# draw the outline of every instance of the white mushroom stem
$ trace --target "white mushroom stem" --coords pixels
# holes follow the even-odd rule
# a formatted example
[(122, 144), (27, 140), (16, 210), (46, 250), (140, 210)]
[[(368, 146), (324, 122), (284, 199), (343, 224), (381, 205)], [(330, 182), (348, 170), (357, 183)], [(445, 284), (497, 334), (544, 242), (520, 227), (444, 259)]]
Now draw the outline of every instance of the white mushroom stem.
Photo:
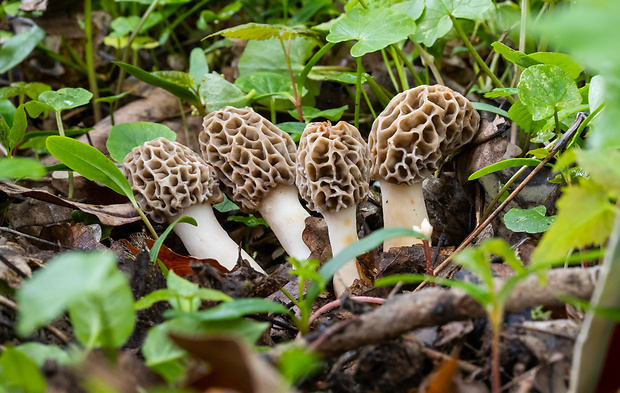
[[(395, 184), (380, 179), (382, 199), (384, 227), (398, 227), (411, 228), (414, 226), (421, 227), (424, 219), (428, 219), (427, 211), (423, 197), (422, 188), (422, 182), (418, 182), (411, 185), (405, 183)], [(415, 237), (399, 237), (386, 240), (384, 243), (384, 252), (393, 247), (410, 246), (414, 244), (421, 244), (422, 240)]]
[[(177, 223), (173, 229), (181, 239), (190, 255), (202, 258), (211, 258), (216, 260), (224, 267), (230, 271), (236, 266), (238, 259), (240, 247), (229, 236), (227, 232), (223, 229), (215, 216), (211, 205), (207, 204), (199, 204), (188, 207), (180, 213), (170, 218), (170, 223), (182, 216), (189, 216), (195, 219), (197, 223), (197, 227), (186, 223)], [(260, 265), (241, 248), (241, 257), (248, 262), (258, 272), (266, 274)]]
[(284, 185), (280, 184), (270, 191), (260, 204), (258, 210), (267, 223), (273, 231), (284, 249), (290, 256), (300, 260), (306, 259), (310, 256), (311, 252), (302, 239), (302, 233), (305, 228), (305, 219), (310, 216), (300, 203), (297, 188), (293, 185)]
[[(356, 222), (356, 207), (352, 206), (336, 212), (321, 212), (327, 224), (329, 237), (332, 250), (332, 255), (335, 256), (348, 246), (354, 243), (358, 240)], [(351, 260), (334, 275), (333, 279), (334, 291), (338, 297), (352, 285), (356, 279), (360, 279), (357, 263), (355, 259)]]

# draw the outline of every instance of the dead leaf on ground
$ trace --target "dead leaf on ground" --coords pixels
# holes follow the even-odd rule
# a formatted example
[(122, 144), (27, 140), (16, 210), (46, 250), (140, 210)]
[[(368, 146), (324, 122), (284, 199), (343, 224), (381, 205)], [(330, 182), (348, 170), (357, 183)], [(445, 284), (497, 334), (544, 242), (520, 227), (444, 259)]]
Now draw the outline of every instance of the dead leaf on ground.
[(332, 258), (332, 254), (327, 227), (324, 219), (312, 216), (305, 219), (305, 228), (302, 234), (302, 238), (305, 244), (307, 245), (311, 252), (310, 258), (314, 258), (319, 259), (322, 264)]
[[(14, 243), (8, 243), (0, 246), (0, 255), (21, 272), (29, 277), (33, 274), (28, 263), (28, 258), (25, 252), (25, 250)], [(22, 276), (9, 266), (8, 266), (3, 259), (0, 263), (0, 279), (5, 281), (10, 287), (15, 289), (19, 287), (23, 280)]]
[(100, 243), (102, 234), (101, 227), (97, 224), (86, 225), (80, 222), (73, 225), (67, 222), (55, 225), (44, 227), (40, 234), (40, 238), (72, 248), (82, 250), (100, 250), (107, 249)]

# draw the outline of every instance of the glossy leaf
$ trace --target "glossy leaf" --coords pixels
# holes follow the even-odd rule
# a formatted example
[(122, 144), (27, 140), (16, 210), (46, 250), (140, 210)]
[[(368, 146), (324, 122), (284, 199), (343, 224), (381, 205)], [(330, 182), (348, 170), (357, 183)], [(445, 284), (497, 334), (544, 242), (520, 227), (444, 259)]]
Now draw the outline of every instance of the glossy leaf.
[(169, 383), (173, 383), (183, 376), (187, 367), (186, 364), (188, 356), (185, 351), (174, 344), (168, 337), (168, 333), (176, 327), (178, 329), (179, 322), (174, 320), (165, 322), (150, 328), (141, 350), (147, 366), (159, 374)]
[(63, 88), (56, 91), (46, 91), (40, 94), (38, 100), (43, 103), (47, 104), (52, 107), (55, 112), (59, 112), (65, 110), (88, 104), (93, 96), (91, 92), (82, 88)]
[(491, 46), (507, 60), (519, 66), (524, 69), (533, 65), (542, 64), (555, 65), (567, 72), (572, 79), (576, 79), (583, 70), (583, 66), (579, 64), (570, 56), (564, 53), (546, 52), (537, 52), (528, 54), (515, 50), (500, 42), (494, 42)]
[(129, 183), (120, 170), (115, 164), (98, 150), (91, 146), (68, 137), (56, 136), (51, 136), (46, 140), (46, 145), (51, 154), (70, 168), (90, 180), (97, 180), (121, 195), (127, 196), (134, 205), (137, 206), (134, 196)]
[(530, 209), (521, 209), (513, 208), (506, 213), (503, 218), (505, 224), (508, 229), (514, 232), (537, 233), (545, 232), (555, 220), (555, 216), (546, 216), (546, 209), (544, 205), (540, 205)]
[(182, 86), (159, 77), (134, 66), (116, 61), (112, 62), (126, 71), (126, 72), (140, 80), (154, 86), (162, 88), (190, 104), (196, 106), (201, 104), (194, 93), (186, 87)]
[(331, 27), (330, 34), (326, 37), (327, 41), (335, 43), (354, 40), (358, 41), (351, 49), (351, 55), (355, 57), (361, 56), (367, 53), (374, 52), (384, 48), (389, 45), (405, 39), (415, 32), (415, 23), (413, 19), (407, 15), (387, 8), (382, 8), (375, 10), (356, 8), (347, 13)]
[[(9, 345), (2, 352), (0, 356), (0, 379), (3, 383), (0, 387), (2, 391), (37, 393), (44, 393), (46, 390), (46, 382), (34, 361), (29, 358), (26, 354)], [(3, 389), (8, 387), (8, 391)]]
[(216, 111), (226, 106), (243, 107), (247, 105), (253, 93), (247, 95), (237, 87), (223, 78), (218, 74), (214, 72), (206, 75), (201, 84), (199, 89), (200, 95), (207, 108), (208, 112)]
[(29, 158), (21, 157), (16, 157), (12, 158), (0, 158), (0, 179), (15, 179), (24, 178), (39, 179), (45, 175), (46, 171), (45, 167), (39, 162)]
[(582, 98), (574, 81), (565, 71), (558, 67), (553, 65), (536, 65), (530, 67), (523, 71), (518, 87), (519, 98), (531, 113), (534, 121), (545, 119), (553, 115), (555, 110), (570, 108), (578, 105), (582, 102)]
[(147, 122), (134, 122), (130, 123), (117, 124), (112, 127), (107, 141), (106, 146), (111, 158), (120, 163), (122, 163), (126, 155), (135, 147), (160, 137), (163, 137), (171, 141), (175, 141), (177, 134), (168, 127), (162, 124)]
[(486, 175), (492, 173), (505, 169), (513, 167), (524, 166), (524, 165), (531, 166), (537, 166), (541, 161), (537, 159), (529, 158), (514, 158), (500, 161), (483, 168), (475, 172), (469, 176), (468, 180), (474, 180)]
[(36, 46), (45, 36), (45, 31), (37, 26), (33, 26), (30, 30), (21, 32), (5, 41), (0, 49), (0, 75), (5, 73), (23, 61), (32, 51)]
[(427, 46), (432, 46), (436, 40), (446, 35), (451, 29), (453, 25), (449, 15), (451, 15), (457, 18), (476, 20), (482, 19), (485, 12), (493, 6), (492, 0), (426, 0), (426, 6), (423, 14), (420, 20), (418, 20), (418, 29), (413, 38), (416, 42), (420, 42)]
[(4, 100), (0, 100), (0, 117), (5, 120), (8, 126), (11, 127), (13, 123), (14, 116), (16, 109), (16, 108), (13, 104), (9, 99), (2, 99)]

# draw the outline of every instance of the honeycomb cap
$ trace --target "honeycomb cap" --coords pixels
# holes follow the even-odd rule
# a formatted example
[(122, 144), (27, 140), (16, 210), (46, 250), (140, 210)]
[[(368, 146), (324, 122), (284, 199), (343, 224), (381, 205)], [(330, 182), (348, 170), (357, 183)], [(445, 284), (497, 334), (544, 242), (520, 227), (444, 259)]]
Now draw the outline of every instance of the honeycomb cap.
[(307, 125), (301, 137), (298, 152), (298, 161), (296, 169), (296, 183), (301, 196), (308, 202), (308, 207), (319, 212), (335, 212), (348, 207), (355, 206), (366, 199), (369, 187), (369, 173), (370, 165), (369, 148), (357, 129), (344, 121), (340, 121), (334, 126), (329, 122), (315, 122)]
[(204, 159), (214, 166), (219, 180), (226, 188), (232, 200), (241, 205), (241, 210), (245, 212), (256, 211), (260, 203), (270, 190), (279, 184), (290, 185), (294, 184), (295, 178), (296, 146), (290, 136), (249, 107), (239, 108), (227, 106), (206, 116), (203, 122), (204, 129), (199, 136), (200, 147)]
[(218, 187), (216, 174), (213, 168), (208, 164), (196, 153), (182, 144), (161, 137), (133, 148), (125, 158), (123, 164), (123, 172), (128, 179), (140, 208), (157, 222), (162, 223), (167, 222), (169, 218), (178, 214), (184, 209), (196, 204), (206, 203), (213, 204), (223, 201), (223, 195)]
[(373, 124), (369, 137), (369, 143), (371, 151), (371, 177), (378, 180), (382, 179), (391, 183), (411, 183), (419, 182), (433, 174), (445, 159), (461, 146), (471, 141), (479, 128), (480, 116), (467, 99), (459, 93), (440, 85), (421, 85), (396, 95), (376, 119)]

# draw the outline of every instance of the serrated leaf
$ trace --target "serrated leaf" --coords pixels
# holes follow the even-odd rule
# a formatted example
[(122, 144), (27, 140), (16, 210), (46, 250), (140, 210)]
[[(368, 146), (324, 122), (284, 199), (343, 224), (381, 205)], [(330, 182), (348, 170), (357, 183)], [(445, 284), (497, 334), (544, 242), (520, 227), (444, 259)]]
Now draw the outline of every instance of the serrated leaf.
[(126, 156), (133, 148), (160, 137), (163, 137), (171, 141), (175, 141), (177, 134), (168, 127), (162, 124), (147, 122), (134, 122), (130, 123), (123, 123), (114, 125), (110, 130), (109, 136), (105, 146), (113, 159), (121, 164)]
[(503, 219), (507, 228), (514, 232), (537, 233), (545, 232), (555, 220), (555, 216), (546, 216), (546, 209), (544, 205), (540, 205), (530, 209), (520, 209), (514, 208), (510, 210), (505, 214)]
[(468, 180), (474, 180), (486, 175), (492, 173), (508, 168), (527, 165), (528, 166), (537, 166), (541, 161), (537, 159), (529, 158), (514, 158), (500, 161), (483, 168), (475, 172), (469, 176)]
[(316, 33), (309, 29), (297, 28), (292, 28), (288, 26), (261, 24), (259, 23), (249, 23), (241, 25), (219, 31), (208, 36), (222, 35), (228, 38), (235, 38), (243, 40), (265, 40), (273, 38), (278, 38), (285, 40), (292, 39), (301, 36), (315, 37)]
[(567, 257), (568, 251), (593, 244), (600, 244), (607, 239), (611, 232), (616, 213), (616, 209), (609, 199), (609, 193), (601, 187), (591, 182), (581, 181), (579, 186), (573, 186), (565, 189), (564, 193), (557, 203), (558, 213), (556, 220), (545, 234), (532, 256), (533, 263), (543, 263)]
[(214, 72), (205, 76), (199, 88), (199, 93), (209, 112), (216, 111), (226, 106), (232, 106), (237, 108), (246, 106), (251, 96), (246, 94), (233, 84), (229, 82), (215, 72)]
[[(355, 8), (349, 12), (340, 20), (333, 25), (330, 30), (330, 34), (326, 37), (327, 41), (335, 43), (354, 40), (358, 41), (351, 49), (351, 55), (356, 57), (385, 48), (387, 46), (405, 39), (415, 32), (415, 22), (408, 15), (386, 8), (375, 10), (368, 10), (360, 8)], [(384, 27), (389, 25), (389, 29)]]
[(420, 42), (429, 47), (433, 45), (436, 40), (446, 35), (451, 29), (453, 25), (449, 15), (451, 15), (457, 18), (476, 20), (482, 19), (483, 15), (493, 4), (491, 0), (426, 0), (426, 7), (422, 16), (418, 23), (418, 29), (413, 38), (415, 42)]
[(137, 205), (129, 183), (117, 166), (97, 149), (91, 146), (68, 137), (56, 136), (51, 136), (46, 140), (46, 145), (51, 154), (73, 170), (90, 180), (96, 180), (104, 184), (119, 194), (127, 196), (135, 207)]
[(0, 179), (15, 179), (24, 178), (39, 179), (45, 175), (46, 171), (45, 167), (39, 162), (29, 158), (21, 157), (16, 157), (12, 158), (0, 158)]
[(553, 115), (555, 110), (571, 108), (580, 104), (582, 99), (574, 80), (563, 70), (560, 67), (552, 65), (537, 65), (529, 67), (523, 71), (518, 87), (519, 98), (531, 113), (533, 121), (545, 119)]

